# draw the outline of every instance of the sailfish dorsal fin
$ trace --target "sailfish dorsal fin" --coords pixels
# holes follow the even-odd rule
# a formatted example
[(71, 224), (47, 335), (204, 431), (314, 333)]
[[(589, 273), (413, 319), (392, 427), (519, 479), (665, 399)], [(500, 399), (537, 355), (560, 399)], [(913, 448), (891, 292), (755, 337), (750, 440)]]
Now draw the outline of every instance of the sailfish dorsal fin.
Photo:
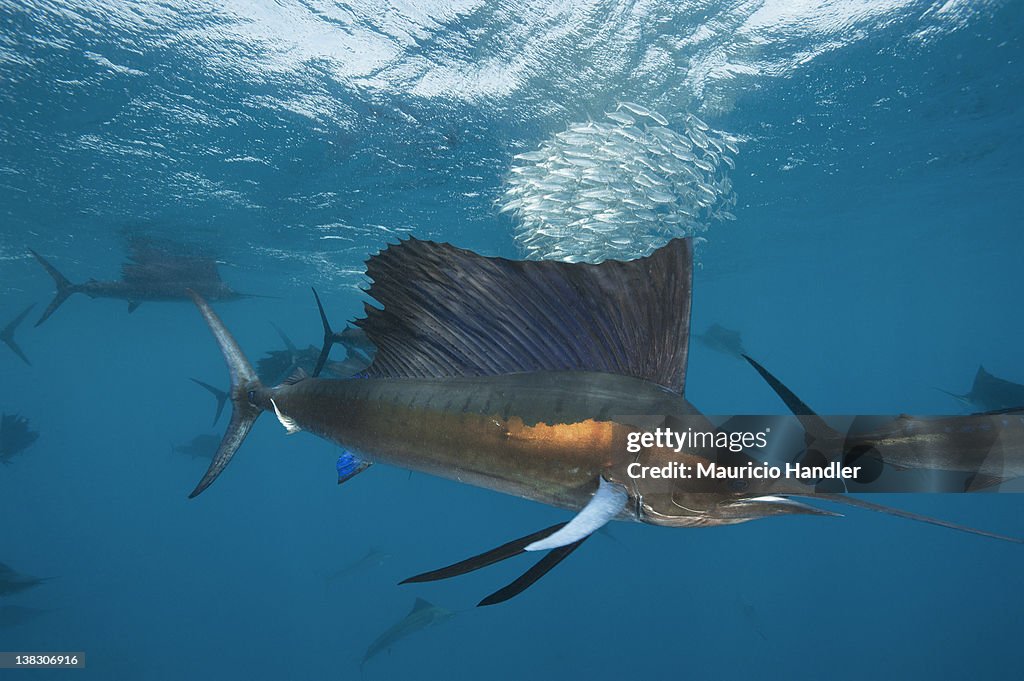
[(434, 608), (433, 604), (426, 600), (418, 597), (415, 601), (410, 613), (411, 614), (419, 611)]
[(366, 318), (356, 321), (378, 350), (367, 374), (373, 377), (421, 377), (478, 376), (540, 371), (588, 371), (612, 373), (648, 380), (681, 394), (685, 383), (691, 296), (692, 257), (689, 239), (675, 239), (645, 258), (596, 264), (512, 260), (482, 256), (454, 246), (411, 238), (389, 247), (367, 261), (367, 275), (373, 280), (368, 292), (383, 308), (366, 305)]

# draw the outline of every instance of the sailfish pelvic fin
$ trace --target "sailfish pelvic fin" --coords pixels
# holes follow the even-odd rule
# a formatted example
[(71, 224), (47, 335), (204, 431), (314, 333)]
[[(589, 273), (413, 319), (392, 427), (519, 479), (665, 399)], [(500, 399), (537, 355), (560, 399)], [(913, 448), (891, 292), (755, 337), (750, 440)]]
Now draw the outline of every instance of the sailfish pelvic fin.
[[(436, 581), (462, 575), (519, 555), (526, 551), (525, 547), (557, 532), (565, 527), (568, 523), (560, 523), (509, 542), (496, 548), (451, 565), (403, 580), (400, 584)], [(565, 559), (590, 536), (587, 535), (577, 541), (551, 550), (521, 576), (509, 584), (486, 597), (478, 603), (478, 607), (496, 604), (507, 600), (523, 592)]]

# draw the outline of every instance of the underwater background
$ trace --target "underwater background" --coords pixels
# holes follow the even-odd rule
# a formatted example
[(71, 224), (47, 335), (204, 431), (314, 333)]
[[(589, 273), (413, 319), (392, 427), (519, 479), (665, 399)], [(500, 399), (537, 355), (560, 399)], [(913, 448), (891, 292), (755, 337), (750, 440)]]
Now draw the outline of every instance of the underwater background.
[[(172, 449), (211, 429), (214, 401), (190, 377), (226, 387), (224, 363), (194, 306), (147, 302), (129, 316), (124, 302), (73, 297), (41, 328), (31, 326), (53, 293), (53, 282), (27, 252), (42, 253), (73, 282), (117, 278), (130, 232), (201, 246), (221, 261), (221, 275), (234, 289), (269, 296), (214, 306), (252, 359), (281, 345), (272, 321), (302, 346), (319, 344), (322, 329), (308, 286), (316, 286), (336, 327), (361, 314), (364, 258), (405, 235), (446, 241), (490, 255), (519, 257), (514, 214), (498, 210), (514, 157), (628, 100), (661, 113), (672, 127), (691, 113), (737, 140), (734, 221), (715, 222), (702, 231), (693, 291), (693, 332), (717, 323), (742, 331), (745, 346), (820, 413), (957, 414), (966, 408), (934, 387), (965, 393), (979, 364), (998, 376), (1022, 383), (1024, 266), (1020, 188), (1024, 187), (1024, 2), (834, 0), (830, 2), (323, 2), (0, 0), (0, 324), (37, 302), (17, 337), (32, 366), (0, 347), (0, 412), (28, 417), (40, 439), (0, 470), (0, 562), (52, 580), (0, 602), (32, 610), (33, 617), (0, 619), (0, 651), (86, 651), (86, 670), (34, 672), (42, 677), (159, 679), (202, 678), (662, 678), (989, 678), (1015, 675), (1024, 603), (1024, 556), (1017, 546), (848, 508), (844, 518), (797, 517), (691, 530), (616, 524), (526, 593), (502, 606), (474, 609), (479, 598), (525, 570), (527, 558), (438, 584), (396, 586), (398, 581), (567, 518), (563, 511), (383, 465), (338, 488), (334, 466), (340, 450), (307, 434), (286, 438), (274, 419), (262, 419), (221, 480), (198, 499), (186, 499), (208, 463)], [(693, 342), (686, 397), (705, 413), (783, 413), (784, 407), (748, 365)], [(1005, 534), (1024, 535), (1024, 498), (1013, 494), (886, 495), (884, 503)], [(457, 614), (359, 665), (369, 644), (409, 611), (418, 596)]]

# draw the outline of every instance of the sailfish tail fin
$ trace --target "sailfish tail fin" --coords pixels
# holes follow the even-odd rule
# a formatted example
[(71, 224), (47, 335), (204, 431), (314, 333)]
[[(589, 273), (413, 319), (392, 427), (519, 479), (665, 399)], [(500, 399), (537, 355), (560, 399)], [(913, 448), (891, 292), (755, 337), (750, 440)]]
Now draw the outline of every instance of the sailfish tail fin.
[(79, 290), (79, 287), (73, 284), (49, 262), (36, 252), (30, 249), (30, 252), (54, 280), (57, 290), (53, 299), (40, 318), (35, 325), (37, 327), (44, 323), (68, 297)]
[(188, 294), (199, 309), (215, 338), (228, 365), (231, 382), (229, 393), (232, 405), (231, 420), (207, 471), (188, 498), (194, 498), (204, 491), (219, 475), (232, 459), (262, 411), (249, 397), (264, 390), (257, 375), (235, 340), (220, 319), (205, 300), (192, 290), (187, 290)]
[(32, 303), (26, 308), (0, 331), (0, 341), (2, 341), (21, 359), (29, 366), (31, 362), (14, 339), (14, 334), (17, 328), (20, 324), (33, 308), (36, 304)]
[(324, 335), (322, 348), (312, 375), (314, 377), (319, 376), (329, 356), (330, 351), (335, 342), (336, 336), (329, 322), (317, 291), (313, 287), (312, 291), (316, 301), (323, 326)]
[(227, 393), (207, 383), (195, 378), (189, 379), (204, 388), (212, 394), (216, 401), (216, 410), (212, 425), (216, 425), (222, 413), (228, 397)]

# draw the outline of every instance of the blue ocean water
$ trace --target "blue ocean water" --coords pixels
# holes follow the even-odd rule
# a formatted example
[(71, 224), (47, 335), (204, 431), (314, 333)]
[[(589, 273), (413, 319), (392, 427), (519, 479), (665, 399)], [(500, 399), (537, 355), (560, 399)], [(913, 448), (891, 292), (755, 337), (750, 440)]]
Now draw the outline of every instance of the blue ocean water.
[[(1020, 201), (1024, 146), (1024, 5), (1018, 2), (503, 2), (399, 3), (0, 0), (0, 323), (35, 301), (40, 313), (54, 287), (27, 249), (44, 253), (72, 282), (118, 277), (128, 232), (200, 244), (220, 259), (222, 277), (239, 290), (272, 296), (216, 306), (251, 358), (280, 345), (272, 321), (302, 345), (319, 343), (320, 322), (307, 287), (317, 286), (337, 324), (361, 314), (364, 258), (409, 233), (494, 255), (517, 256), (510, 217), (495, 208), (512, 158), (575, 123), (633, 100), (678, 121), (689, 111), (742, 140), (733, 179), (737, 220), (709, 228), (694, 281), (693, 329), (719, 323), (742, 331), (745, 345), (821, 413), (961, 413), (962, 407), (933, 387), (966, 392), (978, 366), (1024, 383), (1019, 344), (1024, 328), (1016, 295), (1024, 286)], [(0, 411), (26, 415), (41, 438), (0, 473), (0, 562), (54, 580), (0, 602), (45, 610), (27, 622), (0, 626), (0, 650), (83, 650), (88, 669), (37, 674), (101, 679), (579, 677), (991, 678), (1014, 674), (1024, 584), (1021, 547), (850, 509), (844, 518), (776, 518), (725, 528), (684, 530), (620, 524), (594, 539), (525, 594), (501, 606), (474, 609), (475, 602), (525, 570), (525, 558), (432, 586), (396, 583), (566, 518), (566, 512), (381, 465), (338, 488), (333, 467), (340, 450), (307, 434), (285, 437), (273, 419), (262, 418), (227, 472), (201, 498), (186, 499), (207, 464), (170, 450), (209, 428), (214, 401), (187, 378), (226, 385), (224, 362), (193, 306), (147, 302), (130, 316), (123, 302), (72, 297), (44, 326), (23, 325), (16, 336), (32, 367), (0, 347)], [(706, 413), (781, 413), (785, 408), (749, 366), (693, 343), (686, 397)], [(887, 496), (894, 506), (1017, 536), (1024, 533), (1024, 500), (1013, 494)], [(456, 617), (411, 636), (359, 667), (367, 645), (408, 612), (417, 596), (456, 612)], [(383, 556), (326, 581), (374, 549)]]

